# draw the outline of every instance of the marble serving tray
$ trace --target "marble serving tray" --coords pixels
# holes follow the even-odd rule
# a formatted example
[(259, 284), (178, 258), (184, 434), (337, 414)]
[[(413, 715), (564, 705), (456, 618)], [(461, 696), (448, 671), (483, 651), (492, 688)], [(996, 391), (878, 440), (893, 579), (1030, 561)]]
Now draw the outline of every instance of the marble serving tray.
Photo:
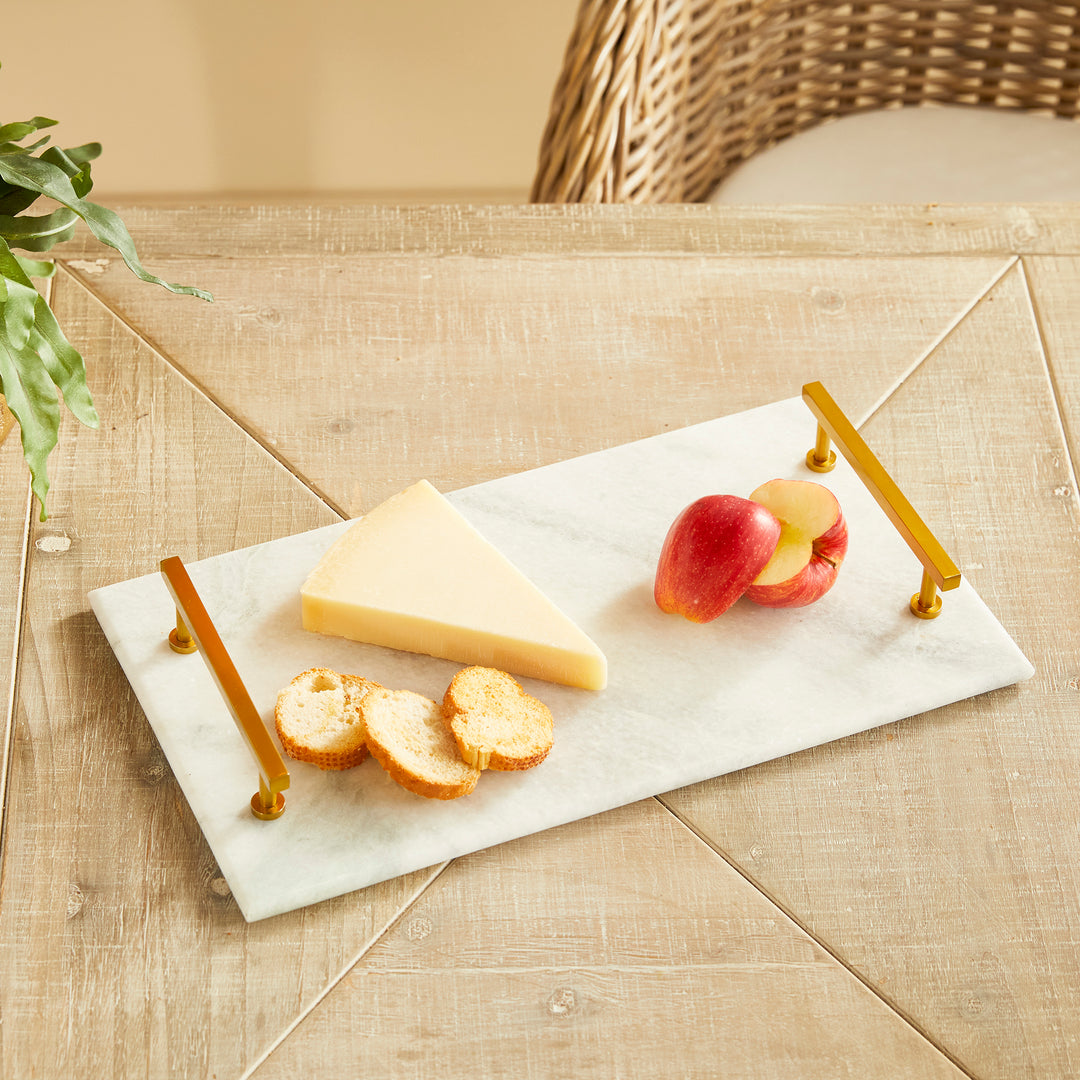
[[(880, 725), (1027, 678), (1034, 669), (967, 582), (944, 596), (944, 611), (935, 621), (916, 620), (907, 609), (922, 569), (846, 462), (820, 477), (803, 465), (816, 423), (798, 398), (450, 493), (453, 504), (601, 645), (609, 661), (608, 689), (594, 693), (526, 679), (522, 685), (549, 705), (557, 721), (554, 748), (543, 765), (526, 773), (485, 773), (472, 795), (450, 802), (426, 800), (397, 787), (372, 759), (348, 772), (330, 773), (287, 759), (292, 780), (283, 817), (259, 822), (249, 811), (258, 772), (200, 656), (175, 655), (166, 644), (175, 611), (159, 572), (97, 590), (89, 598), (246, 919), (265, 918), (479, 849)], [(821, 481), (837, 493), (850, 527), (850, 552), (834, 589), (811, 607), (776, 612), (742, 600), (715, 622), (701, 626), (659, 611), (651, 599), (656, 560), (669, 524), (685, 505), (707, 493), (747, 494), (760, 483), (777, 476)], [(298, 588), (348, 521), (188, 565), (189, 573), (269, 728), (278, 689), (301, 670), (323, 665), (440, 699), (458, 664), (306, 633), (301, 627)]]

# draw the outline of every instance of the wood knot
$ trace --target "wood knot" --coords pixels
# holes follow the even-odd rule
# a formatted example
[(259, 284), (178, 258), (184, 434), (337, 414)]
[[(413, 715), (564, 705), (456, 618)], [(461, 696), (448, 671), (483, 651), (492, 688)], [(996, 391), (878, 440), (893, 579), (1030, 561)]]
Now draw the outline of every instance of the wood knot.
[(81, 911), (85, 902), (85, 895), (77, 883), (70, 883), (68, 887), (68, 892), (66, 910), (66, 918), (70, 919), (78, 915)]
[(407, 925), (405, 929), (405, 933), (408, 939), (412, 941), (420, 941), (425, 939), (432, 933), (433, 927), (431, 920), (425, 917), (415, 917)]
[(140, 778), (144, 784), (151, 787), (159, 785), (168, 776), (168, 771), (165, 761), (160, 759), (156, 758), (146, 763), (141, 767), (140, 774)]
[(576, 998), (573, 988), (563, 987), (555, 990), (549, 998), (547, 1004), (548, 1011), (555, 1017), (564, 1018), (570, 1015), (576, 1007)]
[(815, 306), (826, 313), (833, 314), (841, 312), (846, 306), (846, 301), (843, 295), (836, 290), (821, 286), (815, 286), (810, 291), (811, 300)]
[(51, 554), (62, 553), (68, 551), (71, 545), (71, 539), (65, 535), (57, 535), (54, 534), (41, 537), (35, 541), (35, 547), (40, 551), (47, 554)]
[(103, 273), (109, 268), (109, 260), (105, 258), (100, 258), (92, 260), (74, 259), (67, 260), (66, 264), (69, 268), (82, 273), (90, 275), (98, 275)]
[(975, 994), (970, 994), (962, 1000), (961, 1009), (964, 1015), (971, 1019), (976, 1019), (982, 1016), (986, 1008), (985, 1004), (981, 997)]

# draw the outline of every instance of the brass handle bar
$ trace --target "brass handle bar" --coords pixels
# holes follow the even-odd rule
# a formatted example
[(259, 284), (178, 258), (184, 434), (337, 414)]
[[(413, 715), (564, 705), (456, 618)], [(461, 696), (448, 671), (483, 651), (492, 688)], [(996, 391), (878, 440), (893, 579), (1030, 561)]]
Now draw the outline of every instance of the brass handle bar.
[(267, 820), (280, 816), (286, 803), (282, 791), (290, 786), (290, 777), (284, 763), (180, 558), (174, 555), (161, 561), (160, 570), (176, 606), (177, 617), (176, 628), (169, 635), (170, 646), (177, 652), (186, 653), (198, 648), (242, 736), (255, 759), (259, 774), (259, 791), (252, 797), (251, 808), (256, 817)]
[(827, 472), (835, 465), (835, 455), (830, 449), (830, 440), (834, 442), (924, 567), (920, 591), (911, 598), (911, 611), (921, 618), (934, 618), (941, 610), (941, 600), (935, 590), (949, 591), (958, 587), (961, 581), (960, 571), (839, 407), (819, 381), (803, 385), (802, 398), (818, 421), (816, 444), (807, 454), (807, 466), (816, 472)]

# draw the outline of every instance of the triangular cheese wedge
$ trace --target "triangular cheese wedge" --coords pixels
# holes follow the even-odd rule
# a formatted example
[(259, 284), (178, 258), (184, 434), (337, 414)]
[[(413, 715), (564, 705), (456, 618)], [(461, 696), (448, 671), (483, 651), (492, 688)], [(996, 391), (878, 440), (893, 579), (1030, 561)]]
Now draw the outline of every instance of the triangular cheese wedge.
[(425, 479), (371, 510), (340, 537), (313, 570), (301, 590), (304, 629), (459, 662), (497, 668), (516, 674), (588, 689), (602, 689), (606, 684), (606, 659), (596, 644), (495, 548)]

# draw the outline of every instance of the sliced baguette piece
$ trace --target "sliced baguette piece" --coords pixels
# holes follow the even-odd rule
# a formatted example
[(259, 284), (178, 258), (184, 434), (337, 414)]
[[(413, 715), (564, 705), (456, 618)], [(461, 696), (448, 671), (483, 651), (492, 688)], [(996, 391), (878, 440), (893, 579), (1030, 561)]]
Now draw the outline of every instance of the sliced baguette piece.
[(410, 691), (379, 688), (366, 695), (361, 704), (369, 748), (373, 756), (395, 781), (413, 793), (429, 798), (449, 800), (468, 794), (474, 789), (481, 771), (463, 761), (437, 702)]
[(505, 671), (472, 665), (455, 674), (446, 692), (443, 703), (444, 715), (464, 761), (480, 769), (503, 771), (525, 770), (540, 764), (547, 756), (553, 744), (553, 719), (550, 710), (540, 701), (530, 695)]
[(312, 763), (324, 770), (344, 770), (360, 764), (367, 756), (366, 736), (360, 706), (363, 698), (379, 685), (359, 676), (342, 674), (327, 668), (313, 668), (298, 675), (279, 693), (275, 709), (275, 726), (285, 752), (294, 759)]

